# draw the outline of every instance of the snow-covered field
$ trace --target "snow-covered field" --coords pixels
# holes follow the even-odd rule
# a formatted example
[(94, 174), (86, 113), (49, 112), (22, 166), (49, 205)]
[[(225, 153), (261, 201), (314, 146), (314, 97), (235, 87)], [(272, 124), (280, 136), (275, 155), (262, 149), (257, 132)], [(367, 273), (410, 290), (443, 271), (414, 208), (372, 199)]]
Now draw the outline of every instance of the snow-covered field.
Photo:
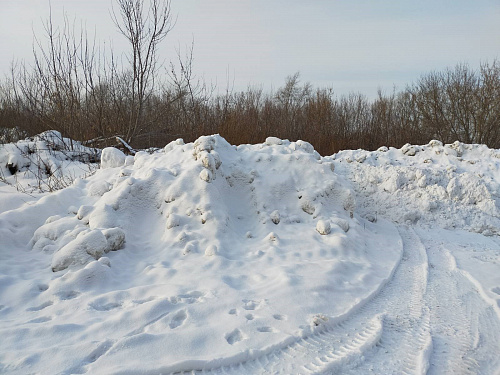
[[(202, 137), (190, 145), (178, 140), (153, 153), (141, 152), (129, 157), (110, 147), (101, 151), (101, 168), (94, 172), (81, 159), (88, 150), (76, 143), (71, 152), (62, 153), (47, 140), (54, 132), (43, 137), (0, 147), (0, 328), (0, 373), (25, 374), (62, 374), (85, 373), (119, 374), (202, 373), (255, 374), (364, 373), (500, 374), (500, 151), (478, 145), (430, 143), (426, 145), (364, 151), (345, 151), (323, 158), (306, 141), (291, 142), (270, 137), (263, 144), (232, 146), (219, 136)], [(43, 162), (42, 173), (35, 167)]]

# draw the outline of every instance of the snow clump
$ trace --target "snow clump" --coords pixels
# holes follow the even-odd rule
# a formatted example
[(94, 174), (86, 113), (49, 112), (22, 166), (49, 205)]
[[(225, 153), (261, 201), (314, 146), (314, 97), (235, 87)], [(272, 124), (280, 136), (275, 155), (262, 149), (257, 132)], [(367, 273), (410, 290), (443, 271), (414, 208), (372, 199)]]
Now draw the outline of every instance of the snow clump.
[(124, 153), (120, 150), (116, 148), (112, 147), (107, 147), (102, 150), (101, 159), (101, 168), (105, 169), (106, 168), (114, 168), (123, 166), (125, 162), (126, 157)]
[(331, 230), (331, 226), (329, 221), (322, 220), (318, 220), (317, 224), (316, 225), (316, 229), (320, 235), (327, 235), (329, 234)]

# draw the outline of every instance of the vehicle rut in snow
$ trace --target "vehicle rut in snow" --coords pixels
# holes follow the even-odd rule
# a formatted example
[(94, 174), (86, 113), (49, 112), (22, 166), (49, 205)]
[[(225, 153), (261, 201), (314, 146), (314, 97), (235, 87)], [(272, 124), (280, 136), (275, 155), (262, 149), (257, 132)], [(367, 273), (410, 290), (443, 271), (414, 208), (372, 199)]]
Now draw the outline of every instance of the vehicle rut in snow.
[(457, 268), (455, 259), (444, 244), (438, 244), (432, 241), (424, 241), (426, 246), (430, 265), (429, 270), (428, 301), (433, 343), (434, 348), (430, 362), (429, 374), (498, 374), (500, 370), (500, 322), (498, 313), (493, 306), (483, 299), (480, 292), (465, 272)]
[(355, 374), (371, 372), (377, 374), (463, 374), (474, 373), (495, 374), (499, 364), (500, 322), (493, 307), (483, 300), (475, 286), (455, 266), (450, 253), (422, 240), (414, 230), (400, 227), (399, 231), (403, 242), (403, 257), (392, 278), (378, 295), (344, 321), (321, 332), (251, 360), (217, 368), (184, 371), (180, 374), (329, 374), (338, 373)]
[[(191, 370), (180, 373), (231, 374), (274, 374), (279, 373), (308, 374), (347, 371), (386, 352), (387, 362), (394, 360), (399, 362), (391, 365), (399, 374), (405, 369), (420, 367), (418, 351), (414, 349), (420, 345), (422, 351), (426, 349), (426, 334), (428, 334), (428, 314), (424, 309), (422, 298), (426, 286), (427, 266), (425, 251), (421, 248), (407, 248), (416, 242), (406, 237), (413, 235), (409, 232), (402, 229), (404, 245), (403, 257), (392, 278), (377, 296), (341, 323), (327, 328), (321, 332), (295, 342), (281, 349), (276, 350), (248, 361), (210, 370)], [(393, 359), (390, 354), (395, 351), (402, 351), (401, 356)]]

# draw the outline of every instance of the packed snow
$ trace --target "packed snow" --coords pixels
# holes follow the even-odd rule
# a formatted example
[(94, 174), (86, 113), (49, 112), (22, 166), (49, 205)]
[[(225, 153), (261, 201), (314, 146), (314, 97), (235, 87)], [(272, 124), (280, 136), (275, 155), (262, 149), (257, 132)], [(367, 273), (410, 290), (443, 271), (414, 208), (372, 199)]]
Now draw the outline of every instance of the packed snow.
[(52, 131), (0, 149), (0, 372), (16, 374), (37, 373), (64, 374), (79, 373), (148, 374), (171, 373), (293, 374), (314, 373), (466, 373), (497, 374), (500, 368), (500, 151), (480, 145), (430, 143), (374, 151), (350, 150), (322, 158), (309, 143), (268, 137), (263, 144), (233, 146), (218, 135), (201, 137), (192, 144), (179, 139), (158, 150), (127, 155), (116, 149), (91, 150)]

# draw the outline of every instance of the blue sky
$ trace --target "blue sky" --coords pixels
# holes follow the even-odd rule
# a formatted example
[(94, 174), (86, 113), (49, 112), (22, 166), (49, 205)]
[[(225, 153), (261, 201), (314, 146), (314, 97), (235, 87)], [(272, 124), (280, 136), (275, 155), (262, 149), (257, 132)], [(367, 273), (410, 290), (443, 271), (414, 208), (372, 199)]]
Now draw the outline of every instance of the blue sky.
[[(483, 0), (471, 1), (405, 1), (249, 0), (172, 0), (172, 10), (177, 19), (175, 27), (161, 47), (161, 58), (167, 61), (176, 59), (176, 48), (182, 50), (194, 40), (194, 71), (208, 82), (216, 82), (220, 89), (225, 89), (228, 77), (235, 90), (245, 89), (249, 85), (261, 86), (266, 90), (279, 87), (287, 76), (300, 71), (302, 81), (307, 81), (316, 86), (331, 87), (339, 94), (355, 91), (374, 98), (378, 88), (387, 92), (415, 81), (420, 75), (465, 62), (475, 69), (482, 62), (500, 58), (500, 2)], [(0, 72), (7, 73), (13, 58), (31, 60), (32, 32), (42, 36), (42, 23), (49, 15), (49, 0), (1, 0), (0, 29), (2, 37), (0, 60)], [(88, 30), (95, 31), (100, 41), (113, 44), (116, 51), (125, 51), (126, 45), (109, 18), (112, 0), (51, 0), (54, 23), (60, 23), (65, 11), (70, 19), (83, 20)]]

